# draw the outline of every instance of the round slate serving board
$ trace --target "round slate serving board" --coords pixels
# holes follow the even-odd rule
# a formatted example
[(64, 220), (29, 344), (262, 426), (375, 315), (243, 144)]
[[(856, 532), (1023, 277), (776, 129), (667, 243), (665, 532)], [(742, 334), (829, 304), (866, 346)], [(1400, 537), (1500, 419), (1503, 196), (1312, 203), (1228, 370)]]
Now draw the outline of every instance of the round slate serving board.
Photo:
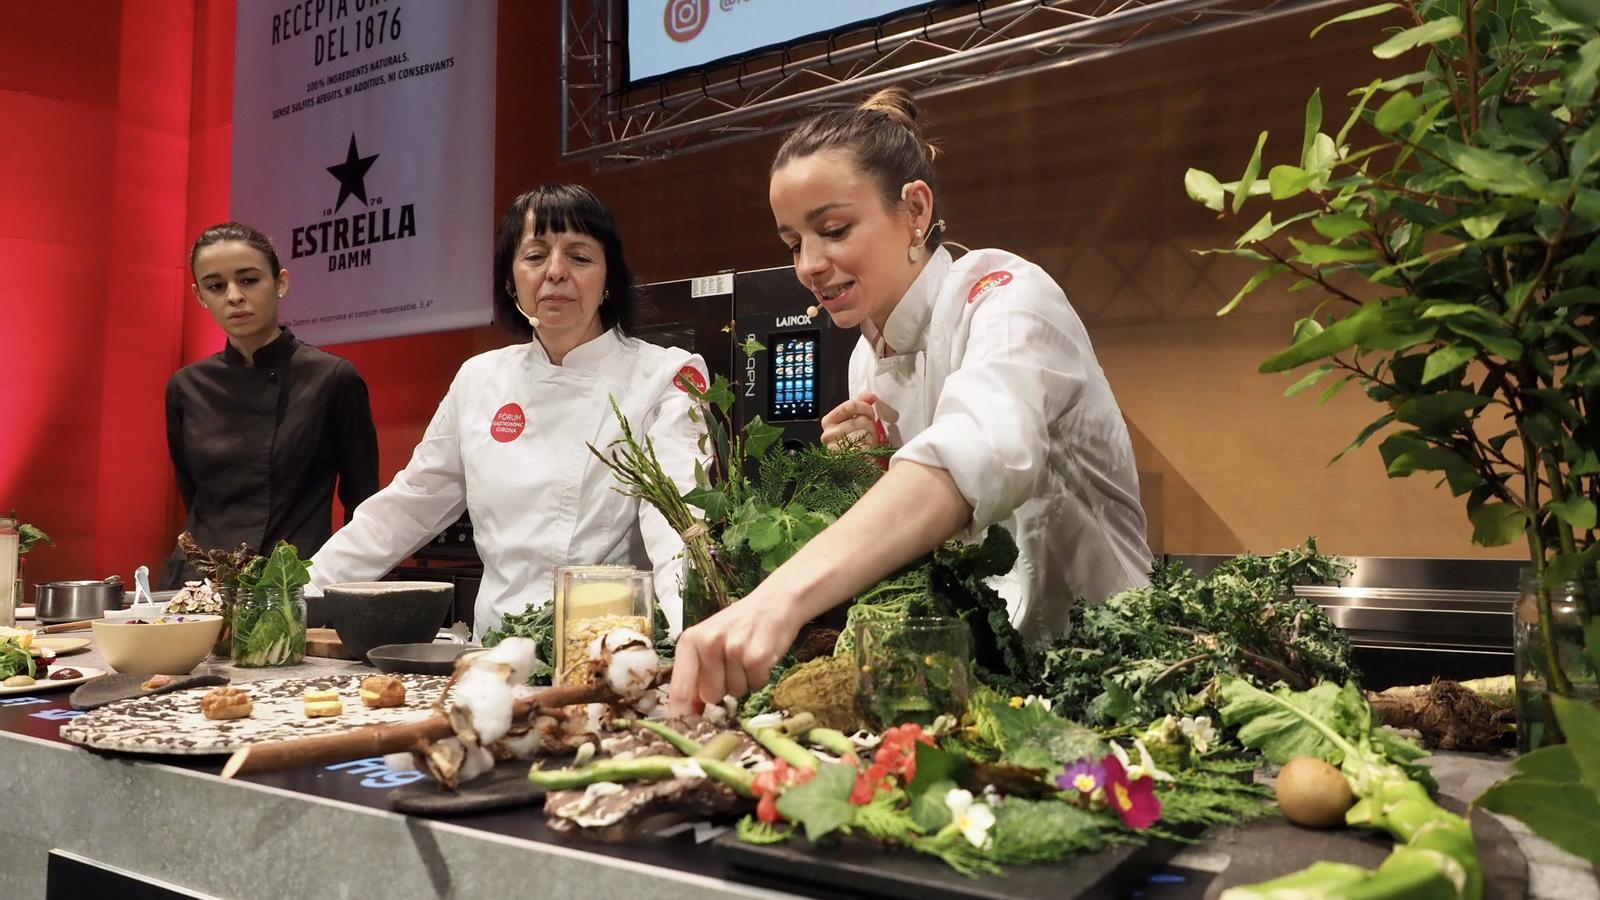
[[(338, 732), (369, 725), (407, 721), (427, 717), (448, 680), (442, 676), (396, 675), (408, 687), (405, 706), (370, 710), (358, 699), (362, 675), (330, 675), (318, 677), (253, 682), (239, 686), (253, 698), (253, 715), (243, 719), (213, 720), (203, 717), (199, 704), (210, 688), (198, 688), (122, 701), (95, 710), (62, 725), (61, 738), (96, 749), (138, 753), (185, 755), (227, 754), (253, 743), (300, 738)], [(304, 715), (304, 695), (307, 691), (338, 689), (344, 707), (342, 716), (310, 719)]]

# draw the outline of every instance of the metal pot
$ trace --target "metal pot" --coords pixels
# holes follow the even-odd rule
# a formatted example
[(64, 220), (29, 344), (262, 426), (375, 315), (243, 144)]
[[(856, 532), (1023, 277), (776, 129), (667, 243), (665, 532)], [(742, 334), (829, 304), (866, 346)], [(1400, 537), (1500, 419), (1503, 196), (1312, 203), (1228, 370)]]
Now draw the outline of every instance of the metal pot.
[(119, 576), (114, 575), (99, 581), (64, 581), (36, 584), (36, 618), (44, 625), (101, 618), (108, 609), (121, 609), (125, 589)]

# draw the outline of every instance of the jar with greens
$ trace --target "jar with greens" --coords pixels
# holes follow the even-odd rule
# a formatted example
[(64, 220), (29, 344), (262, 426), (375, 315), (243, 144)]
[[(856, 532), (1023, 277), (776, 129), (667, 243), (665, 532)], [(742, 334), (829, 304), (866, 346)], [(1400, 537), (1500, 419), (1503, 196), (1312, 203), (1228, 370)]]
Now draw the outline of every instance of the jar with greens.
[(232, 662), (240, 667), (271, 667), (297, 665), (303, 661), (306, 642), (306, 606), (302, 590), (309, 581), (309, 563), (301, 560), (295, 547), (280, 541), (270, 557), (255, 559), (241, 572), (233, 602), (232, 621), (233, 629)]
[(855, 651), (859, 675), (858, 692), (859, 706), (871, 724), (879, 730), (907, 723), (930, 725), (939, 715), (959, 715), (965, 710), (970, 692), (970, 633), (966, 624), (959, 619), (930, 617), (858, 622)]

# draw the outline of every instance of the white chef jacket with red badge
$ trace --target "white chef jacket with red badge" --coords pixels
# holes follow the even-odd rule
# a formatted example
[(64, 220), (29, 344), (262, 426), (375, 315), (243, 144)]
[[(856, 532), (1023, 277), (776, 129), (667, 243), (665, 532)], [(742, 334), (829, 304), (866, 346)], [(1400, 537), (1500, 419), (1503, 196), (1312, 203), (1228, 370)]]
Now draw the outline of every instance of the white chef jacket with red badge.
[(648, 435), (664, 470), (684, 489), (692, 489), (702, 427), (690, 420), (691, 398), (681, 386), (682, 378), (704, 387), (706, 367), (700, 356), (607, 332), (567, 353), (561, 365), (553, 365), (537, 340), (473, 356), (462, 365), (407, 466), (388, 485), (359, 506), (353, 519), (312, 558), (312, 586), (378, 578), (468, 511), (484, 573), (475, 608), (475, 632), (480, 636), (508, 614), (552, 599), (555, 566), (570, 564), (632, 564), (654, 571), (657, 600), (676, 633), (681, 626), (682, 539), (652, 506), (618, 492), (616, 477), (589, 451), (588, 443), (604, 452), (622, 433), (610, 403), (614, 397), (641, 444)]
[(987, 527), (997, 523), (1011, 530), (1020, 550), (1016, 570), (1000, 584), (1014, 623), (1026, 638), (1040, 640), (1066, 634), (1075, 598), (1098, 602), (1123, 589), (1147, 584), (1151, 563), (1134, 456), (1126, 426), (1084, 327), (1059, 286), (1041, 268), (1013, 254), (991, 249), (972, 251), (956, 261), (940, 247), (891, 314), (881, 333), (868, 321), (850, 362), (851, 395), (870, 390), (878, 395), (877, 414), (889, 442), (898, 448), (890, 463), (908, 460), (947, 471), (975, 513), (962, 540), (979, 541)]

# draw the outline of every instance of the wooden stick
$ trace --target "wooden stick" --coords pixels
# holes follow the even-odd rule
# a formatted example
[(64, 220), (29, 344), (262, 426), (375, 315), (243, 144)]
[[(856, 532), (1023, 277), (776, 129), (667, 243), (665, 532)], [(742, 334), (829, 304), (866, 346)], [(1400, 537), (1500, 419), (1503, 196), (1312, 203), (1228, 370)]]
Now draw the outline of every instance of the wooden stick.
[[(412, 750), (421, 741), (441, 740), (455, 734), (446, 716), (437, 715), (411, 722), (366, 726), (339, 733), (299, 739), (258, 743), (245, 746), (231, 756), (220, 773), (225, 778), (310, 765), (318, 765)], [(539, 711), (595, 702), (613, 702), (617, 698), (607, 685), (566, 685), (544, 689), (539, 694), (513, 702), (513, 721), (526, 719)]]
[(47, 625), (37, 630), (42, 633), (57, 633), (89, 630), (94, 620), (81, 620)]

